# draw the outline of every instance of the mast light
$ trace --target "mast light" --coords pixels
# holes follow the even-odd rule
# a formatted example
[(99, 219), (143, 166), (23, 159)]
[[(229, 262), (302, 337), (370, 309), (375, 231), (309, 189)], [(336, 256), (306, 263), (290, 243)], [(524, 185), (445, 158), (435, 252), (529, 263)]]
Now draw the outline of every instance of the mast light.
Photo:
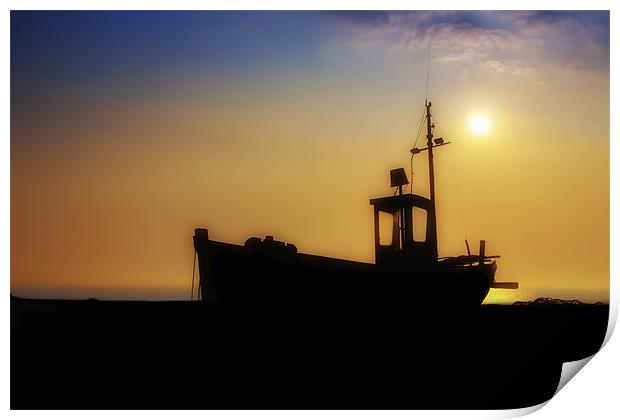
[(409, 184), (409, 182), (405, 171), (404, 168), (398, 168), (390, 170), (390, 175), (391, 187), (398, 187)]

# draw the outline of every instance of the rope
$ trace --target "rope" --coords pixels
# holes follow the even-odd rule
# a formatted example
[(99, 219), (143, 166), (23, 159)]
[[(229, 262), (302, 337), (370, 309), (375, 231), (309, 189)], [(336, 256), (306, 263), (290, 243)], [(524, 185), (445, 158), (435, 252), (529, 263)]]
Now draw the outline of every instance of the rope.
[[(424, 109), (422, 115), (419, 125), (415, 140), (414, 141), (413, 148), (415, 148), (419, 139), (420, 133), (421, 135), (421, 130), (425, 119), (426, 109)], [(413, 159), (414, 157), (413, 152), (410, 161), (410, 177), (411, 175), (410, 184), (410, 193), (412, 193), (413, 183), (413, 173), (414, 175), (413, 166)]]
[(194, 301), (193, 300), (194, 282), (195, 275), (196, 257), (196, 252), (194, 252), (193, 264), (192, 275), (192, 280), (191, 293), (190, 300)]
[(419, 139), (420, 133), (421, 135), (421, 130), (425, 119), (426, 113), (426, 109), (424, 109), (422, 115), (416, 136), (413, 147), (415, 148)]
[[(453, 154), (449, 152), (450, 158), (451, 163), (453, 176), (457, 192), (457, 197), (459, 205), (459, 208), (462, 226), (463, 232), (466, 239), (468, 236), (468, 232), (467, 227), (465, 221), (464, 215), (461, 198), (456, 167), (454, 160)], [(452, 141), (453, 145), (456, 142)]]

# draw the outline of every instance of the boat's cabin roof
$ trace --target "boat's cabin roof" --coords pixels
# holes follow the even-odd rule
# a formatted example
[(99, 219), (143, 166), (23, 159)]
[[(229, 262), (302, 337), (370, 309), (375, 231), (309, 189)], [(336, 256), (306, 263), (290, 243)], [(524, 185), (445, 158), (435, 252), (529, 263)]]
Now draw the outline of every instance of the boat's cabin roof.
[(432, 203), (430, 199), (416, 194), (403, 194), (401, 195), (387, 196), (385, 197), (370, 199), (370, 204), (374, 206), (378, 211), (382, 211), (392, 213), (405, 208), (416, 207), (426, 209), (432, 208)]

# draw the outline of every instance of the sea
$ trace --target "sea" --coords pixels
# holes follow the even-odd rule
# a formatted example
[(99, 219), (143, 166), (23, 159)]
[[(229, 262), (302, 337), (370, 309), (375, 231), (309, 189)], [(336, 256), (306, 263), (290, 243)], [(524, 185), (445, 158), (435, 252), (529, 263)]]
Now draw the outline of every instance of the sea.
[(556, 288), (538, 288), (534, 289), (522, 288), (513, 290), (507, 289), (491, 289), (483, 304), (498, 304), (509, 305), (518, 301), (523, 302), (532, 301), (540, 297), (552, 298), (566, 300), (578, 300), (584, 303), (599, 303), (609, 304), (609, 289), (603, 290), (562, 289)]
[[(155, 288), (119, 287), (112, 288), (104, 287), (84, 287), (62, 288), (38, 287), (11, 287), (11, 294), (18, 297), (40, 299), (87, 299), (92, 298), (104, 300), (125, 300), (178, 301), (189, 300), (191, 296), (191, 291), (189, 287), (185, 288), (172, 287), (168, 288)], [(518, 301), (526, 302), (541, 297), (569, 300), (575, 299), (585, 303), (609, 303), (609, 289), (603, 290), (592, 290), (548, 288), (521, 288), (515, 290), (509, 289), (491, 289), (483, 304), (491, 304), (510, 305)], [(194, 299), (198, 298), (196, 289), (193, 295)], [(436, 299), (441, 300), (440, 296)]]

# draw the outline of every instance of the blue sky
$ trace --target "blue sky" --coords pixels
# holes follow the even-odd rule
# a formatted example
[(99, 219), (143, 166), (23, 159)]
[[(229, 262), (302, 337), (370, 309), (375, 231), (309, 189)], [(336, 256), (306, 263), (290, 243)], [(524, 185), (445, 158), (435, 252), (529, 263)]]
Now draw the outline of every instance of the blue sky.
[[(544, 45), (532, 46), (548, 59), (579, 66), (599, 68), (609, 66), (604, 54), (591, 61), (586, 49), (609, 50), (609, 12), (599, 12), (408, 12), (124, 12), (12, 12), (11, 33), (13, 81), (60, 81), (64, 79), (92, 81), (103, 78), (133, 78), (160, 73), (174, 75), (174, 69), (217, 67), (252, 72), (255, 66), (308, 65), (322, 45), (339, 37), (359, 42), (377, 42), (387, 47), (426, 48), (431, 41), (435, 48), (449, 51), (448, 42), (455, 47), (477, 50), (487, 49), (490, 55), (496, 49), (508, 50), (535, 37)], [(564, 40), (553, 37), (551, 33), (558, 33)]]

